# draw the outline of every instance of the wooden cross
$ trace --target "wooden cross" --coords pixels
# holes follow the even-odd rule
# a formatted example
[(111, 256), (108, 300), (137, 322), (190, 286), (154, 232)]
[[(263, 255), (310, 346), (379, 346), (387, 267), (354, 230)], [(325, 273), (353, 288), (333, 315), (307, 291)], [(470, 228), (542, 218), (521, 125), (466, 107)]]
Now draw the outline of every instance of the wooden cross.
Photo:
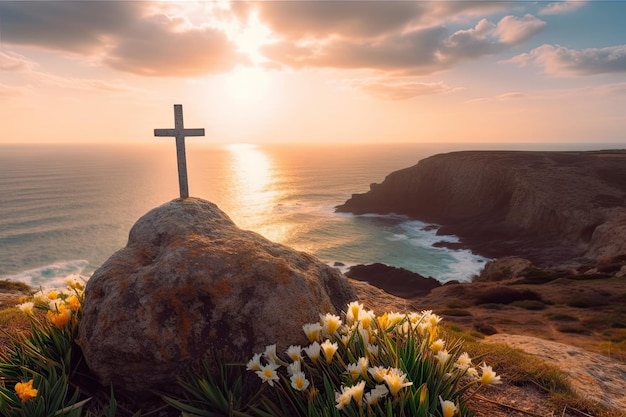
[(182, 105), (176, 103), (174, 107), (175, 125), (174, 129), (154, 129), (154, 135), (158, 137), (176, 137), (176, 143), (178, 170), (180, 195), (181, 200), (189, 197), (186, 163), (185, 142), (185, 136), (205, 136), (205, 129), (184, 129)]

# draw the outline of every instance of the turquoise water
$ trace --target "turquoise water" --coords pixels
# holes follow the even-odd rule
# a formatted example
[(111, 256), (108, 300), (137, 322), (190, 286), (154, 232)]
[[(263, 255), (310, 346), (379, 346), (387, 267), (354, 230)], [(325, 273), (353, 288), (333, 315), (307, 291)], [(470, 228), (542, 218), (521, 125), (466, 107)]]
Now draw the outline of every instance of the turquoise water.
[[(341, 262), (348, 266), (360, 263), (380, 262), (432, 276), (443, 282), (453, 279), (468, 280), (483, 267), (485, 259), (468, 251), (455, 251), (430, 246), (442, 238), (424, 229), (425, 224), (399, 216), (355, 215), (335, 213), (334, 208), (355, 193), (367, 192), (370, 183), (382, 181), (390, 172), (414, 165), (421, 159), (436, 153), (465, 149), (533, 149), (528, 145), (406, 144), (386, 145), (216, 145), (188, 140), (187, 149), (190, 195), (212, 201), (228, 214), (239, 227), (260, 233), (269, 239), (312, 254), (330, 264)], [(178, 187), (174, 143), (164, 142), (129, 145), (0, 145), (0, 277), (22, 281), (34, 285), (52, 286), (70, 274), (88, 276), (112, 254), (125, 245), (129, 230), (137, 219), (152, 208), (178, 197)], [(578, 145), (573, 149), (598, 149), (612, 146)], [(539, 149), (563, 149), (556, 145), (542, 145)]]

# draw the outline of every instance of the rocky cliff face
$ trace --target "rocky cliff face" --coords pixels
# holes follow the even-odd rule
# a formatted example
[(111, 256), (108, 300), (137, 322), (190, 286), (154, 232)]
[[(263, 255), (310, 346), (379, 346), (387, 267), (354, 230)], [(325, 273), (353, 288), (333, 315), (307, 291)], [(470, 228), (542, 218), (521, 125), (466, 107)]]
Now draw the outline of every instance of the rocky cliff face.
[(337, 207), (338, 211), (356, 213), (390, 213), (405, 214), (418, 219), (443, 225), (439, 232), (457, 234), (466, 246), (484, 255), (494, 257), (506, 255), (524, 256), (539, 264), (559, 263), (572, 258), (586, 256), (611, 256), (626, 251), (626, 219), (625, 213), (626, 190), (626, 151), (582, 152), (467, 151), (431, 156), (412, 167), (391, 173), (381, 184), (372, 184), (368, 193), (354, 195), (344, 204)]

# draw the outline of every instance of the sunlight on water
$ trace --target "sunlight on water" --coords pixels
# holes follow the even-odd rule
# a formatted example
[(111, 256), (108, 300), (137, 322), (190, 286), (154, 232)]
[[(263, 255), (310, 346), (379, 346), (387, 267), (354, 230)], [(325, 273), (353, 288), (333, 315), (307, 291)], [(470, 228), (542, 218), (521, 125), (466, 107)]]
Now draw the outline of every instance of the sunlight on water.
[(278, 228), (272, 225), (273, 221), (270, 217), (275, 206), (278, 193), (274, 184), (274, 165), (272, 159), (254, 144), (232, 144), (225, 147), (231, 153), (231, 180), (230, 199), (234, 206), (233, 218), (237, 218), (239, 227), (254, 230), (273, 241), (283, 241), (287, 228)]

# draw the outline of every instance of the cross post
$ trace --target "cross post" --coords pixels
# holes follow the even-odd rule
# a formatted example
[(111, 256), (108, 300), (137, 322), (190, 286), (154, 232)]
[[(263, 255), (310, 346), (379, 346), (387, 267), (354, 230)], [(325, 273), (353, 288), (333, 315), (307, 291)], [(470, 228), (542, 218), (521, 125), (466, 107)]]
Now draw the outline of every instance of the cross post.
[(185, 129), (183, 121), (183, 113), (181, 104), (175, 104), (174, 107), (175, 125), (174, 129), (154, 129), (154, 136), (161, 137), (176, 137), (176, 142), (177, 158), (179, 182), (180, 199), (189, 198), (186, 162), (185, 141), (186, 136), (205, 136), (205, 129)]

